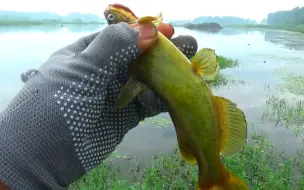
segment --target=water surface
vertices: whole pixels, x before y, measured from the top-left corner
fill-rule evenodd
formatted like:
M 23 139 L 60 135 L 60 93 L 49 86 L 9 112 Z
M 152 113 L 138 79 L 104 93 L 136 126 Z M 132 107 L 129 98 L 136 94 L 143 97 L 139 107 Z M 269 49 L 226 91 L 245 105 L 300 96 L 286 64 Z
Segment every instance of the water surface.
M 304 35 L 298 33 L 279 31 L 247 29 L 237 29 L 227 28 L 216 34 L 205 33 L 197 31 L 193 31 L 183 28 L 177 27 L 175 36 L 186 34 L 192 35 L 198 40 L 199 48 L 207 47 L 215 49 L 217 54 L 231 58 L 240 60 L 242 64 L 240 68 L 226 69 L 221 72 L 237 77 L 246 82 L 243 84 L 231 85 L 214 89 L 214 94 L 226 97 L 237 103 L 240 108 L 245 112 L 248 122 L 249 132 L 250 134 L 255 130 L 263 129 L 268 135 L 271 141 L 276 144 L 279 149 L 285 149 L 288 153 L 293 154 L 300 145 L 300 140 L 290 131 L 286 130 L 284 126 L 280 125 L 276 128 L 273 127 L 276 123 L 268 121 L 262 122 L 262 114 L 265 109 L 265 103 L 268 92 L 265 88 L 266 84 L 273 88 L 284 81 L 272 71 L 283 66 L 293 67 L 298 70 L 303 69 L 304 57 Z M 88 25 L 90 26 L 80 26 L 48 27 L 44 26 L 26 27 L 16 27 L 0 28 L 0 103 L 0 112 L 5 107 L 15 94 L 19 91 L 23 84 L 20 79 L 20 73 L 32 68 L 37 68 L 56 50 L 74 41 L 83 36 L 102 29 L 104 26 Z M 156 152 L 163 151 L 172 152 L 172 146 L 176 144 L 176 138 L 174 129 L 172 124 L 164 125 L 163 122 L 156 122 L 161 118 L 164 120 L 170 120 L 167 114 L 160 114 L 152 124 L 142 125 L 130 131 L 125 137 L 124 141 L 117 148 L 117 152 L 130 158 L 136 157 L 145 162 L 149 163 L 151 156 Z M 127 160 L 118 160 L 117 164 L 121 165 L 128 169 Z

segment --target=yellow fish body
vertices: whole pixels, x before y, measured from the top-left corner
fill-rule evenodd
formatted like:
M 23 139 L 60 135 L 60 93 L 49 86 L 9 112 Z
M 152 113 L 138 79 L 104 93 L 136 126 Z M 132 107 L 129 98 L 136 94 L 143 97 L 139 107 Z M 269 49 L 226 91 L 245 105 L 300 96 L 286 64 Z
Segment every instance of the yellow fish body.
M 241 151 L 247 140 L 247 125 L 245 116 L 241 110 L 231 101 L 222 97 L 214 96 L 203 78 L 207 75 L 214 79 L 219 69 L 214 50 L 206 48 L 201 50 L 195 55 L 191 61 L 181 52 L 163 35 L 159 31 L 157 43 L 152 47 L 137 60 L 129 65 L 129 71 L 131 78 L 122 89 L 116 105 L 120 108 L 141 92 L 138 84 L 146 85 L 159 95 L 162 100 L 167 104 L 170 116 L 174 124 L 178 141 L 179 149 L 184 159 L 189 163 L 198 164 L 199 170 L 199 179 L 196 190 L 246 190 L 250 188 L 240 179 L 229 171 L 221 162 L 220 155 L 226 157 L 231 156 Z M 162 14 L 157 17 L 143 17 L 137 20 L 137 23 L 152 22 L 157 26 L 162 20 Z

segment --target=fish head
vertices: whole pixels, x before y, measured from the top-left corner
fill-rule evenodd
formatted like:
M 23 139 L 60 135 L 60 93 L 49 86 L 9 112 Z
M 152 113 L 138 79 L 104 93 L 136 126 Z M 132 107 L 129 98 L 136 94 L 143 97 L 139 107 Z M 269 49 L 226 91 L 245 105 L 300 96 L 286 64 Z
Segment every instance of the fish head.
M 104 12 L 104 15 L 106 19 L 108 24 L 116 24 L 120 22 L 123 22 L 130 23 L 135 21 L 139 18 L 133 13 L 134 12 L 125 6 L 117 3 L 113 4 L 108 5 Z

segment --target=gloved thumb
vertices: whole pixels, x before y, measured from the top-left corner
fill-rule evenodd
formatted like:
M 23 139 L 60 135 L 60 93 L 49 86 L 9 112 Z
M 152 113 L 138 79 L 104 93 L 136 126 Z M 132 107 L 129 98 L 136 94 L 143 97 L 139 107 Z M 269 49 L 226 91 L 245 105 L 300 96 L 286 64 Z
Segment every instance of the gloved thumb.
M 109 25 L 98 34 L 94 39 L 82 53 L 87 56 L 93 58 L 97 64 L 108 62 L 112 59 L 114 59 L 116 63 L 125 62 L 121 64 L 125 64 L 126 62 L 130 62 L 138 57 L 141 53 L 145 52 L 148 48 L 156 42 L 158 33 L 156 28 L 152 23 L 140 25 L 136 24 L 130 25 L 121 22 L 121 23 Z

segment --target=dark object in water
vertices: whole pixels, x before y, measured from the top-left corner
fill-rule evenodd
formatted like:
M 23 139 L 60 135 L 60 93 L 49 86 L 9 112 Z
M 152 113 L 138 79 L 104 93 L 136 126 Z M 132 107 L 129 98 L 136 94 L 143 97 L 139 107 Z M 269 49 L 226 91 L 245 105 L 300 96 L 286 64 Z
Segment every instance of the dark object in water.
M 195 24 L 189 23 L 182 26 L 188 29 L 198 30 L 205 31 L 213 33 L 217 33 L 218 32 L 222 29 L 223 29 L 223 27 L 217 23 L 211 22 L 213 23 L 203 23 Z

